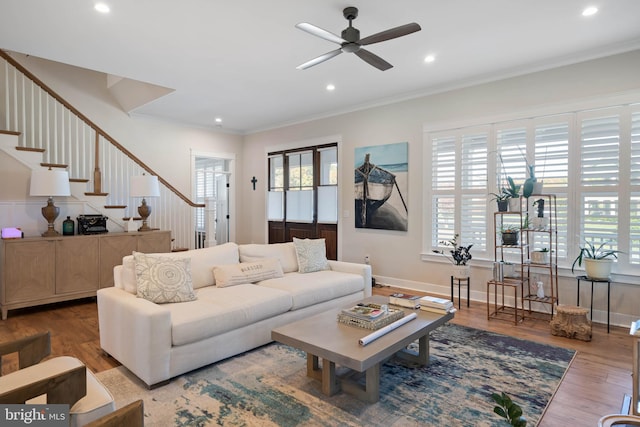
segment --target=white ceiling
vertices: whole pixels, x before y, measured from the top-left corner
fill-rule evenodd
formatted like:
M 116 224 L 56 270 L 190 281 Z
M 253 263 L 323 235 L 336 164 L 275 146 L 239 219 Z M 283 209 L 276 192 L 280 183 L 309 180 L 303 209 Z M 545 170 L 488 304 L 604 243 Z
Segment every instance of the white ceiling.
M 93 0 L 0 0 L 0 48 L 174 89 L 172 93 L 136 109 L 135 113 L 215 128 L 214 117 L 222 117 L 222 130 L 245 133 L 417 96 L 640 48 L 640 0 L 365 0 L 104 0 L 112 9 L 106 16 L 93 10 Z M 348 24 L 341 14 L 345 6 L 358 6 L 360 15 L 354 22 L 362 37 L 411 22 L 418 22 L 423 31 L 367 47 L 395 67 L 382 73 L 354 55 L 345 53 L 307 70 L 296 70 L 297 65 L 339 47 L 295 28 L 295 23 L 308 22 L 339 35 Z M 590 17 L 580 16 L 583 8 L 595 4 L 600 12 Z M 427 65 L 423 60 L 427 54 L 435 54 L 436 61 Z M 329 82 L 337 87 L 332 93 L 324 89 Z

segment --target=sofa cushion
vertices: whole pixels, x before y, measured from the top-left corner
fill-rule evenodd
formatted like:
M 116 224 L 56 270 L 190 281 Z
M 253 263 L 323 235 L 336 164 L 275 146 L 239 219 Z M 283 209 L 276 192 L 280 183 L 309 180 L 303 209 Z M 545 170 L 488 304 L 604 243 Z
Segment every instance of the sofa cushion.
M 189 258 L 183 259 L 177 259 L 156 255 L 147 255 L 142 253 L 134 252 L 135 265 L 137 288 L 137 296 L 159 304 L 185 302 L 194 300 L 196 297 L 193 291 L 191 272 L 191 261 Z
M 257 287 L 265 287 L 282 290 L 290 293 L 293 299 L 292 310 L 300 309 L 309 306 L 358 292 L 364 290 L 364 284 L 361 276 L 355 274 L 326 270 L 310 273 L 290 273 L 281 278 L 269 279 L 259 283 Z
M 298 271 L 301 273 L 307 273 L 325 270 L 329 269 L 326 253 L 325 239 L 299 239 L 294 237 L 293 241 L 296 252 L 298 267 Z
M 263 280 L 280 277 L 284 275 L 280 262 L 277 258 L 265 258 L 260 261 L 216 266 L 212 269 L 215 278 L 216 286 L 220 288 L 230 286 L 234 286 L 242 284 L 255 283 Z
M 238 244 L 230 242 L 225 244 L 211 247 L 180 252 L 157 254 L 152 254 L 178 259 L 191 258 L 191 269 L 193 288 L 196 289 L 215 284 L 212 268 L 216 265 L 239 263 Z M 135 266 L 133 256 L 125 256 L 122 263 L 123 267 L 122 274 L 124 289 L 131 293 L 136 293 L 135 270 Z
M 245 284 L 225 288 L 207 287 L 196 290 L 198 300 L 183 304 L 170 304 L 163 306 L 171 310 L 172 334 L 172 344 L 176 346 L 198 341 L 263 320 L 288 311 L 292 304 L 292 296 L 286 292 L 250 284 Z
M 239 246 L 240 262 L 249 262 L 258 261 L 264 258 L 278 258 L 282 267 L 284 273 L 294 272 L 298 271 L 298 266 L 296 252 L 292 242 L 287 243 L 267 244 L 245 244 Z

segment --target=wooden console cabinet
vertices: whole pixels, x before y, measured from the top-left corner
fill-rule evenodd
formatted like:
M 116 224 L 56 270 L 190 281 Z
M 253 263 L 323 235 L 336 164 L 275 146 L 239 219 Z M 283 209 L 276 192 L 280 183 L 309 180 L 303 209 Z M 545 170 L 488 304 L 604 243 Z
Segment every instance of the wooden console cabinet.
M 135 251 L 150 253 L 171 252 L 171 231 L 150 231 L 149 232 L 111 233 L 92 235 L 61 236 L 49 238 L 39 237 L 0 241 L 0 308 L 3 321 L 7 318 L 8 310 L 13 309 L 94 296 L 99 288 L 113 286 L 113 266 L 121 264 L 123 257 Z

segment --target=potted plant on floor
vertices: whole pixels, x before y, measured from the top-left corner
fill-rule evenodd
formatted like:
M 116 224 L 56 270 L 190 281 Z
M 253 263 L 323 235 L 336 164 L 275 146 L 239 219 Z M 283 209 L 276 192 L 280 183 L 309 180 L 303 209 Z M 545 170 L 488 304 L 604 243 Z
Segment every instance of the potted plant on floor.
M 621 251 L 605 248 L 612 242 L 606 241 L 596 247 L 595 244 L 585 240 L 585 244 L 580 247 L 580 251 L 572 265 L 572 273 L 576 265 L 581 266 L 584 259 L 585 267 L 585 271 L 588 278 L 598 280 L 608 280 L 610 275 L 613 258 L 617 258 L 617 253 L 624 253 Z
M 453 238 L 447 241 L 440 241 L 439 244 L 453 248 L 449 251 L 450 255 L 450 259 L 453 265 L 453 274 L 454 278 L 459 278 L 464 279 L 470 277 L 470 266 L 466 264 L 472 259 L 472 255 L 470 253 L 470 249 L 472 248 L 473 244 L 466 246 L 459 245 L 458 240 L 459 234 L 455 234 Z M 433 250 L 434 253 L 443 254 L 446 258 L 447 256 L 444 250 Z

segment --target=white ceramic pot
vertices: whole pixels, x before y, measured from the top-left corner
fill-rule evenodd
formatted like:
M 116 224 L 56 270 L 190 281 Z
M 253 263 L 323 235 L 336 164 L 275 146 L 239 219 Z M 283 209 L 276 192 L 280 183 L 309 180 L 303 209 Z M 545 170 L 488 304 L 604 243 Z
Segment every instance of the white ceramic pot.
M 548 252 L 534 251 L 532 252 L 531 253 L 531 260 L 533 263 L 540 264 L 548 264 L 549 261 Z
M 510 198 L 509 200 L 508 198 L 509 206 L 509 211 L 511 212 L 515 212 L 520 211 L 520 198 Z
M 587 277 L 594 279 L 605 280 L 609 279 L 610 273 L 611 273 L 612 261 L 611 259 L 595 259 L 585 258 L 583 260 L 585 264 L 585 269 Z
M 538 181 L 534 182 L 532 195 L 533 194 L 539 195 L 544 193 L 542 193 L 543 189 L 543 181 L 541 180 L 536 180 Z
M 454 265 L 453 268 L 453 274 L 454 278 L 466 279 L 466 278 L 470 277 L 470 266 L 468 265 Z

